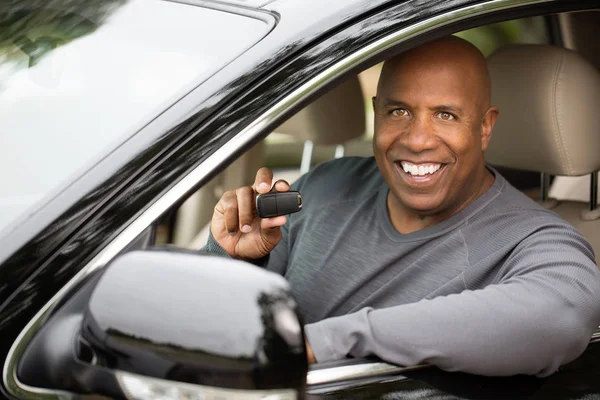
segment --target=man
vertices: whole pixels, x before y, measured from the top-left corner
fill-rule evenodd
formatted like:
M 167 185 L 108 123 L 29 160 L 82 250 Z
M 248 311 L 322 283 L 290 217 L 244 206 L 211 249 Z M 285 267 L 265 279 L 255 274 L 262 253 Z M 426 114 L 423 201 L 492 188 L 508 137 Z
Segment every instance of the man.
M 490 80 L 485 60 L 476 48 L 459 38 L 449 37 L 416 48 L 385 62 L 374 103 L 375 113 L 374 158 L 345 158 L 322 164 L 294 184 L 303 195 L 304 211 L 293 215 L 260 220 L 254 211 L 254 195 L 271 190 L 272 172 L 265 168 L 258 171 L 254 186 L 225 193 L 214 211 L 207 250 L 260 264 L 287 277 L 306 321 L 307 346 L 310 362 L 374 355 L 402 366 L 428 362 L 446 370 L 491 375 L 535 374 L 547 376 L 582 353 L 600 320 L 600 275 L 591 248 L 576 230 L 554 214 L 542 208 L 512 187 L 500 174 L 485 165 L 484 157 L 499 110 L 490 104 Z M 277 181 L 274 186 L 277 191 L 290 190 L 287 182 Z

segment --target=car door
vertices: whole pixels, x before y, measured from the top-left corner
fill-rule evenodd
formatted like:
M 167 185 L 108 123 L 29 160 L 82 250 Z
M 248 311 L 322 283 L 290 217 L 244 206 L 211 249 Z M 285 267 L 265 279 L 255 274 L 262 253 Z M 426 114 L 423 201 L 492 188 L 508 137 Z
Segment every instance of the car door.
M 134 246 L 162 216 L 174 210 L 186 197 L 300 107 L 348 74 L 378 62 L 417 43 L 480 24 L 513 16 L 522 16 L 551 11 L 562 11 L 575 5 L 561 1 L 535 1 L 529 2 L 493 1 L 474 4 L 470 2 L 432 2 L 408 1 L 355 15 L 330 32 L 324 33 L 337 24 L 322 25 L 323 32 L 317 38 L 290 40 L 276 52 L 259 62 L 259 52 L 277 47 L 272 43 L 259 44 L 236 62 L 225 67 L 202 86 L 202 93 L 193 93 L 175 107 L 170 122 L 157 121 L 149 128 L 159 133 L 149 152 L 140 155 L 119 171 L 120 177 L 128 176 L 127 184 L 120 182 L 119 194 L 100 206 L 93 218 L 70 237 L 62 249 L 45 267 L 53 281 L 53 288 L 39 296 L 17 291 L 12 302 L 28 300 L 42 310 L 24 327 L 16 323 L 10 331 L 8 352 L 3 375 L 5 389 L 15 398 L 29 398 L 40 393 L 19 383 L 15 369 L 24 349 L 52 311 L 58 307 L 95 271 L 102 268 L 117 255 Z M 376 397 L 399 391 L 396 386 L 386 388 L 385 383 L 399 383 L 406 389 L 404 397 L 431 396 L 430 389 L 443 398 L 446 389 L 431 389 L 424 378 L 409 379 L 412 368 L 407 369 L 379 364 L 350 362 L 352 368 L 338 370 L 339 366 L 322 366 L 308 373 L 308 382 L 314 396 L 334 395 L 344 399 L 356 394 L 357 398 L 371 398 L 368 390 L 384 389 Z M 292 17 L 297 11 L 297 3 L 284 1 L 269 4 L 270 11 L 281 16 L 280 25 L 283 31 L 285 18 L 305 18 L 308 12 Z M 73 256 L 84 244 L 88 250 L 82 256 Z M 47 276 L 39 276 L 36 287 L 41 287 Z M 481 383 L 478 377 L 470 382 L 476 386 Z M 433 383 L 437 377 L 435 373 L 429 378 Z M 21 318 L 32 318 L 32 312 Z

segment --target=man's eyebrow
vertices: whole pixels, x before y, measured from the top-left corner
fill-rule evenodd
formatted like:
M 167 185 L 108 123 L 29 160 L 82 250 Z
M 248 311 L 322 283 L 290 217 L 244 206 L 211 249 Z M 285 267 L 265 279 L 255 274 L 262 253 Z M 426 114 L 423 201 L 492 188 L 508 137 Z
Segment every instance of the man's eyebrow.
M 433 107 L 431 107 L 431 110 L 436 111 L 441 111 L 450 112 L 461 113 L 463 109 L 458 106 L 449 104 L 442 104 L 444 105 L 440 105 Z
M 400 100 L 387 98 L 383 98 L 385 99 L 382 99 L 382 105 L 385 106 L 398 106 L 410 108 L 410 106 L 406 103 Z
M 382 98 L 382 105 L 385 107 L 401 107 L 412 108 L 409 104 L 401 100 L 390 98 Z M 458 113 L 462 113 L 462 108 L 456 105 L 450 104 L 441 104 L 443 105 L 438 105 L 430 108 L 431 110 L 436 111 L 442 111 Z

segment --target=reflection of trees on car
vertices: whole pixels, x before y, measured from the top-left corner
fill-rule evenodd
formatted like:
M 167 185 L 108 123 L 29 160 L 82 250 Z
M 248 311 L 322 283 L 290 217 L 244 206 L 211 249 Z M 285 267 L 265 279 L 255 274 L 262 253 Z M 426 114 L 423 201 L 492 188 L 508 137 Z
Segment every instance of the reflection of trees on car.
M 547 43 L 546 29 L 543 18 L 538 17 L 536 18 L 527 18 L 503 22 L 484 26 L 471 29 L 457 33 L 456 35 L 465 39 L 472 43 L 481 50 L 484 55 L 488 56 L 497 49 L 512 43 Z
M 92 32 L 100 26 L 113 11 L 124 4 L 126 0 L 23 0 L 16 2 L 0 3 L 0 77 L 3 64 L 7 64 L 12 70 L 16 65 L 9 64 L 20 64 L 18 60 L 25 54 L 28 58 L 27 66 L 32 67 L 46 54 L 53 49 Z

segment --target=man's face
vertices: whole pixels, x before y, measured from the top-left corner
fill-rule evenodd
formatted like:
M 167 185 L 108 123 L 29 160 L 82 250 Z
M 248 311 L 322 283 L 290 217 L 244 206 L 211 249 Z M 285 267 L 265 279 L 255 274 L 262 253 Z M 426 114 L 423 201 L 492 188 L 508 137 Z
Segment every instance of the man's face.
M 458 64 L 417 65 L 404 62 L 387 75 L 374 101 L 375 113 L 375 133 L 373 145 L 374 153 L 379 169 L 390 188 L 392 205 L 396 205 L 420 215 L 451 215 L 474 197 L 485 173 L 483 152 L 487 147 L 491 131 L 485 96 L 476 82 L 480 81 L 469 75 L 469 71 Z

